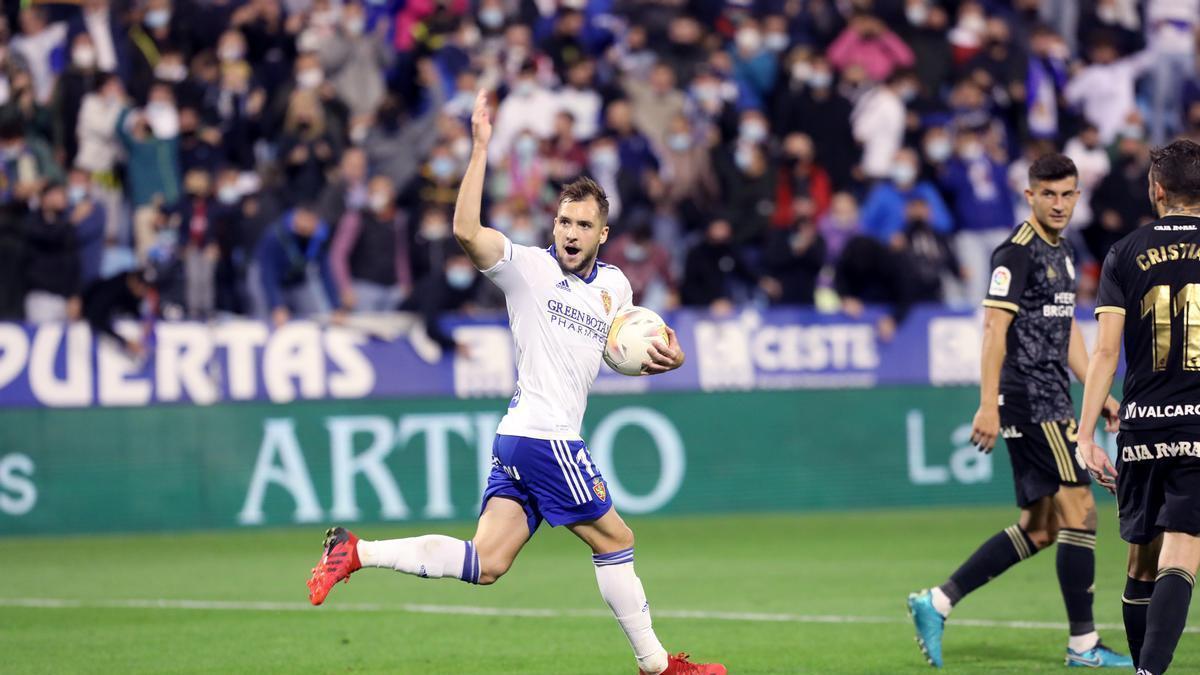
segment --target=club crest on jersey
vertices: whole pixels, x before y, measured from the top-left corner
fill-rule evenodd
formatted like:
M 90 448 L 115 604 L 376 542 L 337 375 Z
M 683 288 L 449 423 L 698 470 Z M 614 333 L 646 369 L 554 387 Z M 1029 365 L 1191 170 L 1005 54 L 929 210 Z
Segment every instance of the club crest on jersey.
M 604 310 L 606 315 L 610 313 L 612 305 L 612 300 L 610 295 L 607 290 L 601 290 L 601 299 L 603 304 Z
M 600 477 L 595 477 L 593 480 L 593 489 L 598 498 L 603 502 L 607 500 L 607 492 L 606 485 Z
M 989 294 L 995 296 L 1004 297 L 1008 295 L 1011 283 L 1012 275 L 1009 269 L 1004 266 L 999 266 L 992 272 Z

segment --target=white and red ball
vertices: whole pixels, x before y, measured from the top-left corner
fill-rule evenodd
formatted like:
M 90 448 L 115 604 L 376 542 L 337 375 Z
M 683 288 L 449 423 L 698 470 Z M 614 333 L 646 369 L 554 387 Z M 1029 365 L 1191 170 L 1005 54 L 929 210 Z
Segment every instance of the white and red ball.
M 634 306 L 619 313 L 613 320 L 608 333 L 604 354 L 604 361 L 610 368 L 619 373 L 631 376 L 642 375 L 642 367 L 650 361 L 649 351 L 652 343 L 656 341 L 664 346 L 668 344 L 665 322 L 658 314 L 646 308 Z

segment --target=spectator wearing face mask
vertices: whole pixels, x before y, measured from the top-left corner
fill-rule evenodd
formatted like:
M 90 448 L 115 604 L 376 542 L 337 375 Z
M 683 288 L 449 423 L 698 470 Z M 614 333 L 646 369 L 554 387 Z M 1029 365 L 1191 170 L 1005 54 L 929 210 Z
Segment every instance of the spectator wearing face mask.
M 429 276 L 437 274 L 444 269 L 450 257 L 460 250 L 457 243 L 452 236 L 451 224 L 448 209 L 427 206 L 421 213 L 417 231 L 414 238 L 411 256 L 411 266 L 414 288 Z
M 900 29 L 900 34 L 913 51 L 914 59 L 914 68 L 922 89 L 926 91 L 937 91 L 950 77 L 953 67 L 951 47 L 946 39 L 948 16 L 945 9 L 930 0 L 906 0 L 904 10 L 905 23 Z
M 911 68 L 915 62 L 912 50 L 878 18 L 868 13 L 859 12 L 852 17 L 848 26 L 829 47 L 827 54 L 830 63 L 840 72 L 855 66 L 863 68 L 870 79 L 876 82 L 884 82 L 898 69 Z
M 422 317 L 426 334 L 445 352 L 452 352 L 464 357 L 471 357 L 466 345 L 458 342 L 440 326 L 442 318 L 449 314 L 472 310 L 479 284 L 480 276 L 467 257 L 459 251 L 447 258 L 444 267 L 417 283 L 412 294 L 400 307 L 401 311 L 418 313 Z
M 564 185 L 582 174 L 587 161 L 587 155 L 585 145 L 577 139 L 574 133 L 575 117 L 565 109 L 556 115 L 555 133 L 544 145 L 543 155 L 546 161 L 546 170 L 550 189 L 556 193 Z
M 885 84 L 875 86 L 862 95 L 855 105 L 850 117 L 854 137 L 863 148 L 861 168 L 862 175 L 867 179 L 876 180 L 887 178 L 892 172 L 892 160 L 902 144 L 905 132 L 906 101 L 912 100 L 916 93 L 916 80 L 910 71 L 895 71 Z
M 38 103 L 45 104 L 49 102 L 53 90 L 56 70 L 52 55 L 64 46 L 67 35 L 67 27 L 65 23 L 50 23 L 45 9 L 38 6 L 28 6 L 21 10 L 18 16 L 20 33 L 9 41 L 11 49 L 22 57 L 26 64 L 32 77 L 33 93 Z
M 658 64 L 651 71 L 649 79 L 645 81 L 635 78 L 626 78 L 622 84 L 629 97 L 633 126 L 653 144 L 660 144 L 664 142 L 672 119 L 683 113 L 686 100 L 682 92 L 677 89 L 673 70 L 665 64 Z
M 703 240 L 694 245 L 687 253 L 679 299 L 684 306 L 705 307 L 717 315 L 728 315 L 733 309 L 734 303 L 745 299 L 758 281 L 733 244 L 733 229 L 728 219 L 717 217 L 709 223 Z
M 387 176 L 376 176 L 370 180 L 367 203 L 363 207 L 347 211 L 337 229 L 330 251 L 330 267 L 338 284 L 343 306 L 357 312 L 393 312 L 412 288 L 406 216 L 396 207 L 394 187 Z
M 0 174 L 0 211 L 21 218 L 47 184 L 62 181 L 61 169 L 53 160 L 49 146 L 36 139 L 26 139 L 21 118 L 11 115 L 0 116 Z
M 123 78 L 129 77 L 129 46 L 119 16 L 111 9 L 111 0 L 81 0 L 81 13 L 71 18 L 68 24 L 68 44 L 75 45 L 78 34 L 86 32 L 95 51 L 95 68 L 100 72 L 117 74 Z
M 581 59 L 568 67 L 565 86 L 556 94 L 559 110 L 571 114 L 573 122 L 572 133 L 574 138 L 580 141 L 588 141 L 598 133 L 603 102 L 595 87 L 595 62 L 589 59 Z
M 1092 223 L 1094 216 L 1091 206 L 1091 199 L 1098 185 L 1111 170 L 1111 160 L 1106 148 L 1100 143 L 1098 131 L 1094 125 L 1088 125 L 1076 136 L 1067 141 L 1063 153 L 1073 161 L 1078 171 L 1078 181 L 1080 194 L 1073 211 L 1072 225 L 1081 230 Z
M 1151 112 L 1148 119 L 1150 138 L 1155 145 L 1167 142 L 1169 134 L 1180 133 L 1180 114 L 1184 105 L 1180 95 L 1180 81 L 1196 75 L 1197 35 L 1200 31 L 1200 3 L 1196 0 L 1149 0 L 1146 4 L 1146 42 L 1154 54 L 1149 79 Z
M 756 110 L 748 110 L 743 113 L 737 137 L 721 147 L 714 148 L 714 165 L 720 186 L 720 194 L 733 228 L 732 239 L 735 246 L 759 244 L 768 227 L 774 206 L 775 177 L 770 170 L 765 148 L 769 133 L 764 115 Z
M 450 145 L 442 143 L 434 146 L 421 168 L 418 176 L 407 192 L 401 196 L 401 203 L 410 209 L 430 208 L 452 210 L 456 201 L 463 170 L 456 158 Z
M 829 211 L 817 221 L 818 229 L 826 245 L 826 259 L 832 263 L 837 261 L 848 241 L 861 232 L 861 224 L 857 202 L 852 194 L 848 192 L 839 192 L 833 196 Z
M 1082 232 L 1088 249 L 1096 260 L 1104 260 L 1110 246 L 1155 217 L 1150 202 L 1146 199 L 1149 189 L 1148 169 L 1149 165 L 1149 146 L 1139 137 L 1128 137 L 1119 140 L 1116 147 L 1117 151 L 1110 172 L 1100 181 L 1092 196 L 1093 225 Z
M 439 112 L 445 99 L 444 87 L 431 61 L 424 59 L 417 63 L 418 82 L 422 88 L 423 96 L 430 102 L 426 110 L 418 114 L 405 108 L 402 99 L 393 94 L 386 95 L 375 115 L 375 123 L 369 127 L 361 144 L 367 153 L 369 165 L 373 173 L 382 173 L 389 176 L 402 195 L 409 189 L 422 168 L 423 160 L 439 142 L 437 130 Z
M 744 106 L 759 108 L 764 106 L 775 83 L 777 72 L 777 53 L 766 48 L 762 32 L 757 21 L 748 18 L 738 27 L 730 53 L 733 80 L 738 84 Z
M 772 222 L 772 226 L 787 228 L 792 226 L 798 216 L 794 208 L 797 200 L 806 200 L 812 208 L 812 220 L 821 217 L 829 207 L 832 196 L 832 185 L 826 170 L 815 162 L 812 140 L 805 134 L 793 133 L 783 139 L 783 154 L 778 165 L 775 195 L 775 206 Z
M 500 103 L 496 113 L 492 137 L 489 147 L 489 161 L 498 164 L 512 151 L 513 144 L 522 131 L 527 131 L 538 139 L 546 138 L 553 134 L 554 116 L 558 108 L 555 94 L 538 82 L 536 65 L 529 60 L 521 68 L 509 92 Z
M 96 52 L 87 33 L 79 33 L 71 43 L 70 63 L 66 70 L 59 75 L 51 101 L 51 113 L 53 117 L 53 142 L 56 149 L 60 150 L 64 166 L 72 166 L 78 149 L 78 138 L 76 130 L 84 97 L 98 87 L 101 75 L 96 66 Z
M 860 146 L 855 138 L 851 123 L 853 105 L 834 86 L 834 75 L 830 65 L 824 58 L 816 57 L 811 60 L 799 59 L 793 62 L 786 91 L 778 96 L 772 119 L 774 127 L 779 134 L 804 133 L 813 141 L 816 160 L 829 172 L 833 186 L 846 187 L 851 184 L 853 168 L 860 163 Z
M 66 185 L 67 209 L 75 224 L 80 273 L 79 288 L 83 290 L 100 279 L 106 244 L 106 219 L 105 208 L 92 197 L 92 189 L 88 173 L 77 168 L 69 172 Z
M 31 323 L 57 322 L 77 319 L 80 314 L 80 268 L 75 226 L 88 215 L 86 206 L 73 212 L 69 208 L 66 191 L 61 184 L 51 183 L 41 192 L 39 209 L 30 216 L 26 230 L 26 261 L 24 267 L 25 319 Z
M 607 261 L 622 271 L 629 280 L 633 293 L 633 304 L 659 311 L 671 309 L 678 302 L 672 281 L 670 252 L 654 240 L 650 224 L 643 219 L 628 232 L 616 238 L 605 247 L 605 257 Z
M 967 298 L 977 300 L 985 295 L 992 251 L 1009 236 L 1014 225 L 1013 198 L 1009 190 L 1005 165 L 999 162 L 986 150 L 982 133 L 974 130 L 959 130 L 956 153 L 944 166 L 939 178 L 942 188 L 949 197 L 958 231 L 955 237 L 958 256 L 967 270 L 966 287 Z
M 18 118 L 21 122 L 27 138 L 48 145 L 52 144 L 54 133 L 54 120 L 52 112 L 48 107 L 37 100 L 30 73 L 24 69 L 17 69 L 12 72 L 9 82 L 8 100 L 0 108 L 0 116 L 10 116 Z
M 127 104 L 123 84 L 115 74 L 102 74 L 98 79 L 96 89 L 83 97 L 74 134 L 79 144 L 73 165 L 87 172 L 91 178 L 93 199 L 104 206 L 106 237 L 125 243 L 129 243 L 128 220 L 122 215 L 125 208 L 123 201 L 122 186 L 115 169 L 123 151 L 123 146 L 118 134 L 117 121 Z
M 130 90 L 136 100 L 144 97 L 156 80 L 178 81 L 183 79 L 161 69 L 163 54 L 172 53 L 179 55 L 173 67 L 183 66 L 182 55 L 192 54 L 192 42 L 185 17 L 180 16 L 171 0 L 147 0 L 128 31 L 128 38 L 131 48 Z M 186 77 L 186 67 L 182 75 Z
M 919 179 L 918 156 L 912 148 L 904 148 L 897 153 L 893 160 L 890 180 L 878 183 L 869 193 L 862 207 L 861 219 L 864 233 L 886 244 L 905 228 L 907 207 L 911 202 L 920 200 L 929 206 L 931 227 L 936 231 L 949 234 L 953 228 L 952 218 L 933 183 Z
M 719 188 L 707 142 L 696 135 L 686 116 L 678 115 L 671 121 L 662 152 L 663 161 L 659 175 L 661 189 L 654 201 L 677 219 L 687 232 L 699 231 L 706 225 L 719 196 Z
M 180 225 L 179 240 L 184 271 L 184 305 L 190 319 L 207 320 L 213 316 L 216 308 L 216 267 L 220 257 L 217 224 L 214 219 L 217 204 L 212 194 L 212 176 L 204 169 L 194 169 L 185 174 L 184 183 L 185 196 L 178 207 Z
M 513 145 L 513 151 L 498 171 L 493 172 L 490 177 L 489 190 L 494 199 L 510 198 L 535 211 L 542 211 L 554 200 L 547 179 L 548 165 L 541 153 L 541 143 L 527 131 L 520 134 Z
M 341 147 L 336 135 L 328 128 L 328 118 L 315 93 L 307 90 L 297 90 L 293 94 L 284 126 L 284 133 L 279 142 L 279 155 L 283 160 L 287 189 L 293 200 L 298 201 L 320 194 L 326 183 L 326 173 L 337 160 Z
M 331 309 L 341 311 L 339 294 L 328 260 L 329 227 L 319 218 L 314 206 L 303 204 L 288 212 L 265 233 L 258 244 L 255 257 L 264 307 L 276 327 L 280 327 L 293 317 L 304 318 L 315 316 Z
M 203 139 L 221 147 L 224 161 L 246 170 L 252 170 L 255 164 L 254 147 L 262 132 L 262 118 L 267 98 L 265 91 L 254 83 L 251 68 L 245 61 L 222 62 L 219 86 L 209 89 L 205 94 L 206 106 L 212 110 L 213 126 L 207 128 L 210 135 Z
M 815 207 L 810 200 L 801 198 L 791 210 L 794 219 L 789 227 L 774 229 L 769 233 L 766 241 L 764 263 L 765 275 L 759 283 L 772 304 L 787 305 L 814 306 L 818 278 L 826 258 L 827 246 L 813 218 Z
M 119 138 L 127 155 L 126 185 L 133 214 L 134 242 L 139 261 L 143 263 L 155 237 L 154 225 L 161 210 L 173 208 L 180 198 L 179 119 L 170 87 L 160 84 L 152 88 L 148 104 L 141 110 L 127 108 L 120 113 L 116 126 Z
M 1122 59 L 1114 41 L 1108 36 L 1102 36 L 1092 41 L 1090 49 L 1091 64 L 1076 73 L 1071 79 L 1064 93 L 1066 100 L 1073 105 L 1080 107 L 1085 118 L 1098 129 L 1100 141 L 1106 145 L 1112 143 L 1120 132 L 1130 126 L 1131 118 L 1137 117 L 1135 83 L 1154 63 L 1157 53 L 1147 50 Z
M 322 67 L 329 76 L 338 96 L 353 116 L 370 114 L 377 108 L 385 93 L 384 73 L 392 64 L 394 53 L 379 34 L 365 34 L 366 18 L 363 6 L 357 2 L 350 2 L 343 6 L 339 30 L 323 42 L 318 55 Z
M 915 303 L 944 303 L 943 279 L 948 277 L 962 280 L 962 271 L 947 234 L 936 230 L 932 224 L 932 209 L 925 201 L 918 199 L 907 203 L 904 229 L 892 238 L 890 245 L 900 258 L 901 265 L 907 269 L 910 300 Z
M 1024 101 L 1025 112 L 1021 119 L 1022 125 L 1029 135 L 1035 138 L 1052 138 L 1057 135 L 1059 127 L 1059 99 L 1066 87 L 1068 78 L 1067 68 L 1070 52 L 1065 43 L 1051 28 L 1040 26 L 1033 30 L 1030 39 L 1024 82 L 1012 88 L 1015 99 Z

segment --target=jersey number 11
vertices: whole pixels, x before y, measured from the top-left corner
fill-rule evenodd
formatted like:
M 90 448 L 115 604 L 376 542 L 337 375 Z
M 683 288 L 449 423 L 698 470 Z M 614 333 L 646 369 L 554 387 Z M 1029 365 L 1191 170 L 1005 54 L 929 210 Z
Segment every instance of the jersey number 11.
M 1183 314 L 1184 348 L 1183 371 L 1200 371 L 1200 284 L 1192 283 L 1184 286 L 1172 299 L 1170 285 L 1159 285 L 1150 289 L 1143 298 L 1141 304 L 1141 318 L 1151 315 L 1154 327 L 1154 338 L 1152 351 L 1153 371 L 1162 371 L 1166 369 L 1171 347 L 1172 317 Z

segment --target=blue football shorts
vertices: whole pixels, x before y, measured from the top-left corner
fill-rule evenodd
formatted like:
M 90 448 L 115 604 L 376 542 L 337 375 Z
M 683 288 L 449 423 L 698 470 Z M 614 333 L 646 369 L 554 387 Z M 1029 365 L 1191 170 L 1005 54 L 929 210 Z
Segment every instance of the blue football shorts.
M 483 509 L 492 497 L 509 498 L 521 504 L 526 514 L 530 533 L 534 533 L 543 519 L 554 527 L 599 519 L 613 507 L 607 484 L 592 460 L 584 441 L 549 440 L 497 434 L 493 442 L 492 467 L 482 501 Z

